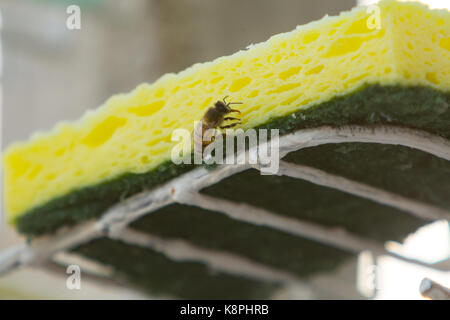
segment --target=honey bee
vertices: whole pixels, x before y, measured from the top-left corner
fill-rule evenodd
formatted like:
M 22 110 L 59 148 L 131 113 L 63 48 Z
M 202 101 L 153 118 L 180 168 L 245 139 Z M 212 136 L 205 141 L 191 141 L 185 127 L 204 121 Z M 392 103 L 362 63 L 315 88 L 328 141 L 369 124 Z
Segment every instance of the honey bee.
M 209 144 L 213 141 L 214 133 L 209 134 L 206 132 L 210 129 L 215 129 L 219 128 L 222 129 L 231 128 L 241 123 L 239 118 L 227 116 L 228 114 L 233 113 L 240 113 L 240 111 L 235 109 L 231 109 L 230 105 L 235 104 L 242 104 L 242 102 L 227 102 L 226 100 L 228 96 L 225 96 L 222 100 L 218 100 L 214 105 L 208 108 L 201 120 L 194 129 L 194 147 L 196 143 L 197 144 L 201 144 L 201 147 L 198 145 L 197 150 L 203 150 Z M 229 124 L 222 125 L 224 121 L 230 121 L 228 120 L 236 121 Z

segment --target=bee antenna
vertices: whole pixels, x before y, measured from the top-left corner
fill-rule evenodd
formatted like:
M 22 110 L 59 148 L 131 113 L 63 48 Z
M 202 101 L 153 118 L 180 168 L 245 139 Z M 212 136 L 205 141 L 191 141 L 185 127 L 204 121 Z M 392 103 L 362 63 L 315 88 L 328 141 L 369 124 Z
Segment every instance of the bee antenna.
M 228 95 L 223 98 L 223 101 L 226 105 L 226 100 L 229 96 Z

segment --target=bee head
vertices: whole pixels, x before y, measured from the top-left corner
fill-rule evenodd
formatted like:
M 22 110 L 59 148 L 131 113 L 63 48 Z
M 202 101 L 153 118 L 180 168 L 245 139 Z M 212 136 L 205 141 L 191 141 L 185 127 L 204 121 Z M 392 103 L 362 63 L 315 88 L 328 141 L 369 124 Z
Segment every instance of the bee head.
M 228 105 L 221 101 L 217 101 L 215 104 L 215 108 L 218 112 L 222 114 L 226 114 L 230 112 L 231 110 L 231 109 Z
M 221 100 L 223 101 L 219 100 L 214 104 L 216 112 L 217 112 L 223 115 L 234 112 L 240 114 L 240 111 L 235 109 L 233 109 L 229 106 L 232 104 L 243 104 L 240 102 L 228 102 L 228 103 L 225 101 L 226 97 Z

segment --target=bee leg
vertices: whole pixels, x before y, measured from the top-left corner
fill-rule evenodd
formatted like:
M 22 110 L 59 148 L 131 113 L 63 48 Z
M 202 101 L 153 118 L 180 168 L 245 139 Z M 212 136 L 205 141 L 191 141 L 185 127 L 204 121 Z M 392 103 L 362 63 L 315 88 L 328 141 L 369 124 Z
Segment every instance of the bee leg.
M 225 117 L 224 120 L 239 120 L 240 122 L 240 119 L 233 117 Z
M 212 140 L 210 141 L 202 141 L 202 145 L 205 146 L 209 145 L 211 143 L 215 141 Z
M 232 123 L 228 125 L 223 126 L 219 127 L 222 129 L 231 128 L 241 123 L 239 122 L 234 122 L 236 123 Z
M 207 145 L 214 142 L 215 140 L 215 135 L 213 135 L 209 137 L 205 137 L 210 139 L 209 141 L 207 140 L 202 140 L 202 144 L 205 145 Z
M 207 146 L 214 142 L 215 138 L 216 137 L 212 136 L 210 141 L 202 141 L 202 155 L 204 151 Z

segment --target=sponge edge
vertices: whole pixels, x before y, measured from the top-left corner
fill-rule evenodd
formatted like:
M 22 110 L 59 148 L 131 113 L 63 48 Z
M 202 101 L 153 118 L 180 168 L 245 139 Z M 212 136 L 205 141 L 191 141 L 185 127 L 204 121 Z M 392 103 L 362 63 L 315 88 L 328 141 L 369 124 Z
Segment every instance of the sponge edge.
M 381 1 L 378 12 L 359 7 L 335 17 L 325 17 L 318 21 L 302 26 L 291 32 L 274 36 L 266 42 L 251 46 L 248 50 L 210 62 L 196 65 L 178 74 L 167 74 L 152 84 L 142 84 L 131 93 L 114 96 L 97 110 L 89 111 L 76 123 L 59 123 L 49 134 L 35 134 L 29 142 L 13 144 L 4 154 L 5 204 L 11 221 L 31 209 L 72 191 L 106 181 L 127 173 L 142 173 L 150 171 L 170 158 L 170 151 L 174 144 L 171 140 L 172 130 L 179 128 L 192 129 L 194 121 L 200 119 L 207 106 L 226 95 L 230 95 L 233 100 L 245 102 L 241 107 L 243 128 L 250 128 L 266 123 L 271 119 L 284 116 L 356 90 L 365 84 L 423 85 L 446 91 L 450 89 L 450 12 L 442 10 L 428 10 L 425 6 L 415 3 L 402 3 L 394 1 Z M 366 22 L 379 12 L 380 27 L 369 28 Z

